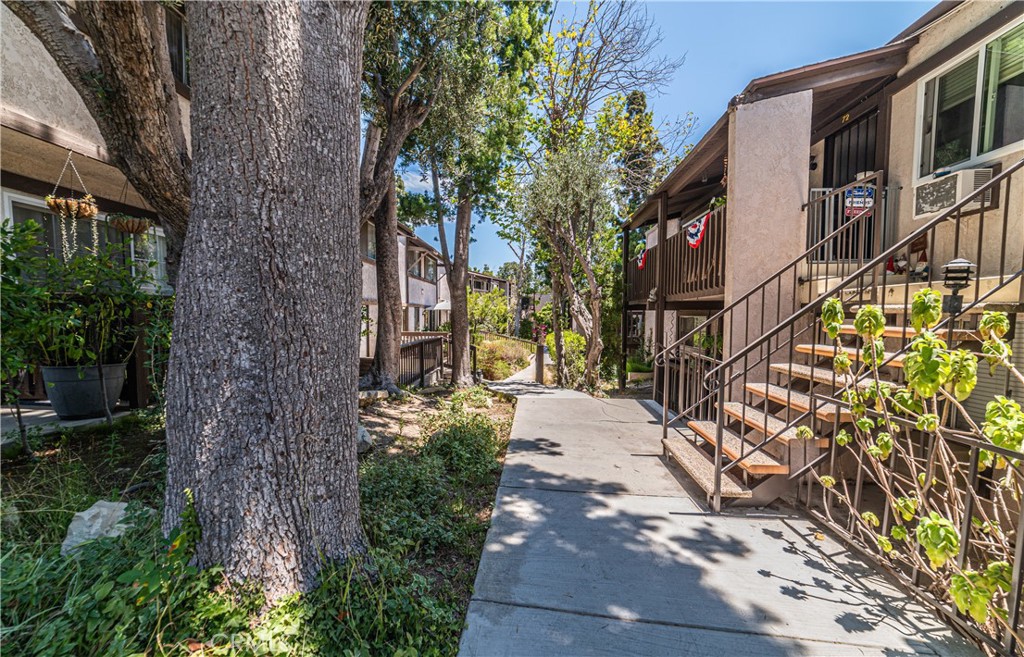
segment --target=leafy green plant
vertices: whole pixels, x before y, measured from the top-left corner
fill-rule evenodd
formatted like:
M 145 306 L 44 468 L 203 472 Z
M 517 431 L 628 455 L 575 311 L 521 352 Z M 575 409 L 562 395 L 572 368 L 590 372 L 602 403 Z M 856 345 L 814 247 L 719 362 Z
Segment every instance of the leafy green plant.
M 1018 456 L 1024 446 L 1024 415 L 1018 402 L 1000 395 L 987 402 L 984 421 L 976 422 L 961 404 L 975 393 L 979 358 L 985 358 L 992 367 L 1001 367 L 1023 385 L 1024 378 L 1010 360 L 1011 351 L 1004 339 L 1011 325 L 1005 313 L 987 312 L 980 318 L 981 353 L 952 348 L 934 332 L 942 319 L 942 296 L 935 290 L 925 289 L 915 293 L 908 318 L 917 332 L 906 348 L 903 360 L 903 384 L 879 380 L 879 365 L 884 357 L 885 317 L 880 308 L 866 304 L 858 312 L 853 323 L 863 345 L 861 363 L 853 362 L 840 351 L 832 364 L 847 384 L 838 396 L 846 402 L 853 417 L 852 425 L 835 433 L 836 448 L 850 451 L 883 493 L 892 512 L 884 525 L 877 508 L 859 509 L 844 477 L 819 475 L 826 496 L 848 508 L 858 536 L 890 563 L 929 574 L 933 588 L 981 625 L 1004 624 L 1007 615 L 1009 575 L 1015 554 L 1013 534 L 1000 529 L 999 518 L 1016 517 L 1023 491 Z M 839 299 L 830 299 L 822 305 L 822 324 L 838 347 L 843 311 Z M 991 468 L 987 486 L 971 483 L 968 472 L 972 466 L 961 437 L 966 430 L 973 443 L 992 447 L 977 449 L 978 468 Z M 951 426 L 954 412 L 968 428 Z M 973 533 L 962 536 L 962 527 Z
M 92 482 L 90 470 L 77 458 L 39 460 L 23 488 L 12 489 L 6 475 L 1 514 L 5 551 L 0 557 L 4 585 L 0 602 L 0 637 L 5 655 L 83 656 L 132 655 L 271 655 L 308 657 L 331 654 L 367 657 L 371 655 L 438 656 L 457 653 L 465 612 L 486 530 L 509 426 L 476 409 L 492 398 L 482 387 L 457 392 L 428 423 L 421 439 L 403 439 L 387 450 L 376 450 L 359 462 L 362 518 L 369 544 L 366 556 L 326 566 L 317 589 L 268 606 L 262 596 L 246 584 L 226 581 L 217 566 L 200 571 L 188 564 L 200 529 L 190 504 L 184 514 L 181 531 L 165 540 L 159 529 L 159 516 L 132 503 L 129 517 L 132 527 L 124 535 L 85 543 L 73 559 L 59 556 L 59 545 L 71 514 L 110 492 Z M 89 427 L 99 436 L 132 428 L 121 419 L 115 428 Z M 160 416 L 153 413 L 132 421 L 143 423 Z M 66 443 L 47 451 L 66 454 Z
M 566 386 L 572 388 L 582 388 L 585 384 L 586 339 L 581 335 L 571 330 L 562 330 L 563 342 L 563 354 L 568 375 Z M 546 346 L 551 354 L 555 353 L 554 333 L 549 333 L 546 338 Z
M 0 383 L 3 401 L 14 406 L 22 446 L 25 453 L 31 453 L 26 426 L 23 420 L 19 398 L 19 389 L 27 372 L 38 360 L 38 348 L 39 318 L 45 306 L 45 292 L 38 275 L 42 267 L 42 228 L 33 220 L 15 225 L 9 218 L 0 227 L 0 324 Z
M 145 348 L 147 381 L 156 401 L 163 402 L 166 379 L 166 370 L 170 351 L 172 335 L 174 296 L 155 296 L 145 302 L 146 321 L 144 325 L 143 342 Z

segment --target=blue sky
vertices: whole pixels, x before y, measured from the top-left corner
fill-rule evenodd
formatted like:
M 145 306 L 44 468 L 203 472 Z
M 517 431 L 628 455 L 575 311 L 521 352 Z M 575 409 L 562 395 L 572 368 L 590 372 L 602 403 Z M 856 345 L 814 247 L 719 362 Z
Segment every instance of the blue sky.
M 649 98 L 656 120 L 681 116 L 691 110 L 700 122 L 693 137 L 694 144 L 725 110 L 728 102 L 753 78 L 883 45 L 928 10 L 935 2 L 892 2 L 870 1 L 848 2 L 689 2 L 667 1 L 646 3 L 648 12 L 664 36 L 659 53 L 673 57 L 685 56 L 685 61 L 661 96 Z M 470 249 L 470 265 L 478 269 L 487 264 L 494 270 L 514 257 L 491 224 L 481 223 L 474 228 L 474 242 Z M 416 233 L 431 243 L 437 245 L 437 228 L 421 226 Z M 418 174 L 406 174 L 407 188 L 422 189 Z M 448 227 L 449 240 L 455 230 Z

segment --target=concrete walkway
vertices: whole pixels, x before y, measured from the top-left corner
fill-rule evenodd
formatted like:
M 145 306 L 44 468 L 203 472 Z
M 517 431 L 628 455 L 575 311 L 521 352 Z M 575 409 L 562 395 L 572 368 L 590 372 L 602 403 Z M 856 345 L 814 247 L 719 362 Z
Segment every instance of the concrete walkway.
M 751 511 L 712 515 L 703 507 L 703 492 L 689 491 L 685 475 L 668 468 L 661 458 L 659 420 L 643 401 L 604 400 L 523 381 L 504 381 L 490 386 L 519 397 L 508 453 L 460 647 L 462 657 L 509 655 L 537 657 L 548 655 L 698 655 L 766 657 L 772 655 L 980 655 L 931 614 L 837 544 L 819 534 L 810 521 L 798 515 Z

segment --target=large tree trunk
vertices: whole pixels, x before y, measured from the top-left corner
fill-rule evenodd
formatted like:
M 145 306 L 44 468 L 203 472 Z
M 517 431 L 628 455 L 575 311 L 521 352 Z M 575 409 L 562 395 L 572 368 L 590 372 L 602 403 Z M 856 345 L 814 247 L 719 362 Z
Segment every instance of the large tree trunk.
M 85 32 L 80 31 L 71 20 L 69 4 L 62 1 L 4 0 L 6 4 L 41 42 L 81 98 L 98 127 L 113 163 L 157 213 L 168 238 L 167 268 L 170 279 L 174 281 L 190 210 L 190 159 L 182 126 L 179 103 L 167 48 L 164 6 L 155 2 L 79 2 L 75 5 Z
M 473 385 L 468 311 L 468 276 L 469 248 L 472 214 L 472 196 L 467 195 L 461 199 L 456 209 L 456 223 L 454 253 L 449 281 L 451 300 L 452 360 L 452 383 L 457 386 Z
M 187 507 L 185 491 L 191 489 L 201 533 L 195 557 L 199 567 L 222 564 L 229 579 L 258 582 L 270 600 L 313 587 L 325 562 L 345 559 L 366 549 L 360 524 L 356 449 L 359 310 L 358 203 L 359 90 L 366 4 L 264 2 L 198 3 L 188 5 L 193 65 L 193 205 L 179 280 L 168 381 L 167 426 L 168 466 L 164 530 L 172 530 Z
M 376 273 L 378 314 L 374 360 L 364 386 L 386 390 L 395 394 L 402 394 L 396 383 L 399 370 L 403 313 L 401 289 L 400 253 L 398 239 L 397 192 L 393 175 L 392 182 L 375 215 Z

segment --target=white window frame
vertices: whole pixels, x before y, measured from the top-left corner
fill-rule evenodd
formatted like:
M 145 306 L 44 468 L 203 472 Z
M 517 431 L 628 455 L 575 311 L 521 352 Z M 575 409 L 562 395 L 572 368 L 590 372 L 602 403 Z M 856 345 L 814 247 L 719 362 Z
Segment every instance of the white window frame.
M 53 215 L 43 198 L 8 188 L 0 188 L 0 194 L 3 200 L 3 220 L 5 224 L 9 221 L 13 222 L 13 209 L 15 204 L 37 208 Z M 168 293 L 173 289 L 164 281 L 156 281 L 155 283 L 142 286 L 146 291 L 164 294 Z M 134 239 L 130 239 L 128 254 L 131 260 L 132 273 L 136 276 L 136 264 Z M 162 227 L 154 226 L 150 230 L 155 231 L 155 235 L 166 240 L 166 236 Z M 108 222 L 108 213 L 98 212 L 96 219 L 104 223 Z M 166 275 L 166 249 L 165 251 L 165 261 L 161 264 Z
M 924 105 L 925 88 L 928 83 L 937 79 L 975 56 L 978 58 L 975 87 L 975 104 L 972 131 L 970 157 L 966 160 L 949 167 L 950 172 L 976 167 L 983 163 L 1002 158 L 1024 148 L 1024 142 L 1012 143 L 984 153 L 979 153 L 980 139 L 980 122 L 983 111 L 984 76 L 986 47 L 993 41 L 1023 24 L 1023 19 L 1007 25 L 981 39 L 954 59 L 933 70 L 929 75 L 918 80 L 916 90 L 915 138 L 913 167 L 913 179 L 915 184 L 935 179 L 935 172 L 921 176 L 920 171 L 923 152 L 923 129 L 926 112 Z

